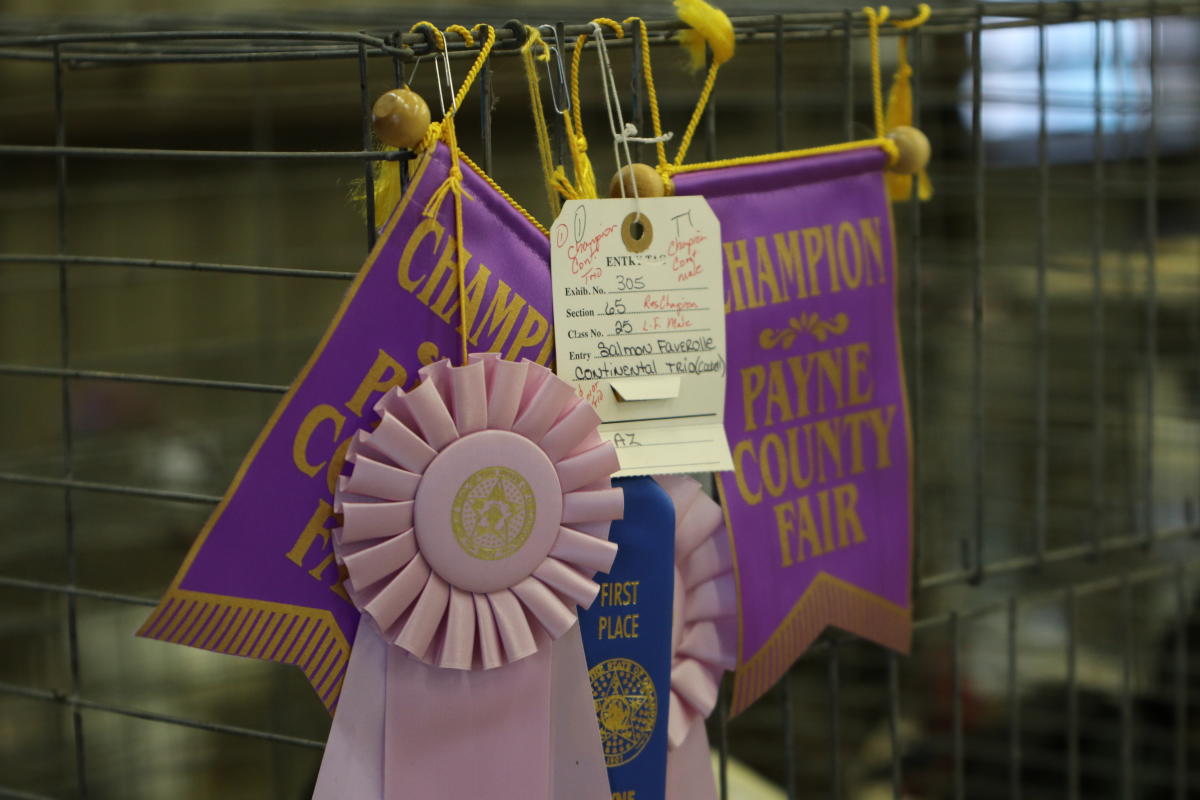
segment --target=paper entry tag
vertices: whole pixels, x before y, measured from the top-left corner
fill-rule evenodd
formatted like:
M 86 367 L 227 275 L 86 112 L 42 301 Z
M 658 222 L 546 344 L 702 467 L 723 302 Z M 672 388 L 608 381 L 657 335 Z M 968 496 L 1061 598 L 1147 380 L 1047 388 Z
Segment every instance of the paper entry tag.
M 617 446 L 622 476 L 732 470 L 732 462 L 723 422 L 727 362 L 719 223 L 706 201 L 699 195 L 671 198 L 568 200 L 550 231 L 557 373 L 595 407 L 602 420 L 600 435 Z

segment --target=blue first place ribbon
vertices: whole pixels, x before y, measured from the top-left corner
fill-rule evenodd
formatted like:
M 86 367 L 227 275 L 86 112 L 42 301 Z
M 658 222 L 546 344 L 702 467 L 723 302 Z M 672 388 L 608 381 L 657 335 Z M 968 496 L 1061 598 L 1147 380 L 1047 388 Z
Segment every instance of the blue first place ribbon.
M 624 491 L 624 519 L 611 525 L 610 538 L 619 548 L 613 568 L 607 576 L 596 575 L 601 590 L 591 608 L 580 615 L 581 631 L 613 800 L 663 800 L 665 793 L 673 606 L 675 509 L 667 492 L 649 476 L 614 480 Z

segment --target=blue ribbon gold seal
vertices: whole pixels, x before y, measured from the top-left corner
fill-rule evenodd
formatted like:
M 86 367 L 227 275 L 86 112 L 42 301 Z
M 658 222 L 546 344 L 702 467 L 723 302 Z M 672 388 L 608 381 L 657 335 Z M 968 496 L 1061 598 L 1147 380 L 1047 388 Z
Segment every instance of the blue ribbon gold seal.
M 638 662 L 624 658 L 613 658 L 601 662 L 589 670 L 589 674 L 607 766 L 614 767 L 629 763 L 641 753 L 653 733 L 658 714 L 658 693 L 648 673 Z
M 674 568 L 674 507 L 667 493 L 650 477 L 616 479 L 625 492 L 625 519 L 613 523 L 609 537 L 620 547 L 613 567 L 607 576 L 596 575 L 601 590 L 591 608 L 580 615 L 581 629 L 613 800 L 662 800 L 665 794 Z

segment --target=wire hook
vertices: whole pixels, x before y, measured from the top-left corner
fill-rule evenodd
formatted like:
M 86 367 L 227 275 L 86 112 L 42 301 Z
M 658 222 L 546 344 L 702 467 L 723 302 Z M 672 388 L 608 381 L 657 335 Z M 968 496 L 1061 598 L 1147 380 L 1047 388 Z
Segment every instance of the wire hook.
M 450 63 L 448 49 L 443 49 L 441 53 L 445 71 L 443 75 L 441 66 L 435 56 L 434 64 L 437 75 L 437 88 L 443 117 L 453 114 L 456 110 L 455 91 L 450 70 Z M 450 100 L 450 111 L 447 112 L 445 99 L 443 95 L 443 83 L 446 87 Z
M 548 45 L 548 51 L 550 55 L 546 63 L 546 68 L 548 79 L 551 89 L 550 93 L 555 111 L 561 116 L 571 110 L 571 100 L 557 28 L 552 25 L 544 24 L 537 27 L 539 32 L 548 31 L 553 40 L 553 44 Z M 550 65 L 551 59 L 557 63 L 558 80 L 556 81 Z
M 405 80 L 405 86 L 412 86 L 415 81 L 415 77 L 422 61 L 429 54 L 423 54 L 415 57 L 411 71 L 408 74 Z
M 626 123 L 622 113 L 619 94 L 608 55 L 602 26 L 593 20 L 592 25 L 592 34 L 595 39 L 607 114 L 613 142 L 614 159 L 618 170 L 622 168 L 622 149 L 624 154 L 624 162 L 632 168 L 632 158 L 629 147 L 631 136 L 636 136 L 638 129 L 631 123 Z M 642 219 L 640 200 L 636 181 L 630 181 L 637 222 Z M 625 180 L 618 180 L 621 197 L 626 198 Z
M 453 85 L 447 44 L 443 34 L 429 23 L 418 23 L 412 30 L 420 30 L 426 38 L 426 52 L 421 56 L 417 58 L 412 73 L 408 78 L 411 83 L 422 58 L 432 54 L 434 58 L 438 96 L 443 118 L 448 116 L 445 97 L 443 90 L 443 83 L 448 90 L 451 108 L 449 114 L 453 114 L 456 109 L 455 92 Z M 444 76 L 437 59 L 437 53 L 440 49 L 445 70 Z

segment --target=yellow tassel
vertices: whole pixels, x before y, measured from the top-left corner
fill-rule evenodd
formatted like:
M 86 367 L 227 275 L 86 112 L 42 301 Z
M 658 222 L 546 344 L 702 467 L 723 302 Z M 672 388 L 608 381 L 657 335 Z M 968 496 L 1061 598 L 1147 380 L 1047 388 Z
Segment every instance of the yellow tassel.
M 400 199 L 400 161 L 376 161 L 373 168 L 373 185 L 374 195 L 373 199 L 376 225 L 381 229 Z M 362 178 L 357 178 L 350 184 L 349 199 L 365 220 L 367 212 L 367 205 L 366 181 Z M 385 145 L 374 148 L 384 152 L 395 152 L 397 148 Z
M 575 185 L 577 194 L 581 198 L 599 198 L 593 167 L 587 153 L 588 142 L 584 136 L 580 135 L 575 137 L 575 144 L 573 150 L 575 158 Z
M 907 35 L 901 35 L 898 40 L 898 64 L 888 95 L 885 116 L 885 130 L 890 131 L 902 126 L 913 126 L 913 102 L 911 84 L 912 69 L 907 57 Z M 906 201 L 912 198 L 912 175 L 887 172 L 886 179 L 889 197 L 893 201 Z M 930 10 L 928 5 L 922 3 L 915 18 L 905 21 L 892 20 L 893 25 L 904 30 L 912 29 L 922 24 L 929 18 Z M 928 201 L 932 196 L 932 185 L 924 168 L 917 173 L 917 195 L 920 201 Z
M 690 26 L 688 30 L 681 31 L 678 36 L 679 42 L 689 55 L 691 67 L 697 71 L 705 66 L 705 44 L 712 51 L 714 64 L 719 66 L 734 56 L 735 39 L 732 23 L 724 12 L 702 0 L 674 0 L 678 19 Z
M 376 225 L 382 227 L 401 198 L 400 183 L 400 171 L 401 163 L 394 161 L 378 162 L 374 178 L 374 195 Z M 383 150 L 393 150 L 396 148 L 386 147 Z
M 400 173 L 402 161 L 380 161 L 376 163 L 373 184 L 376 223 L 381 229 L 401 200 L 401 186 Z M 432 122 L 424 138 L 415 150 L 420 153 L 424 153 L 440 139 L 442 131 L 442 122 Z M 360 179 L 354 182 L 351 198 L 360 207 L 364 216 L 366 199 L 365 182 Z M 393 152 L 398 149 L 389 145 L 378 148 L 385 152 Z
M 911 126 L 913 118 L 911 80 L 912 68 L 902 55 L 899 66 L 893 77 L 893 81 L 889 91 L 885 116 L 885 125 L 888 131 L 900 126 Z M 900 49 L 905 51 L 903 40 L 901 40 Z

